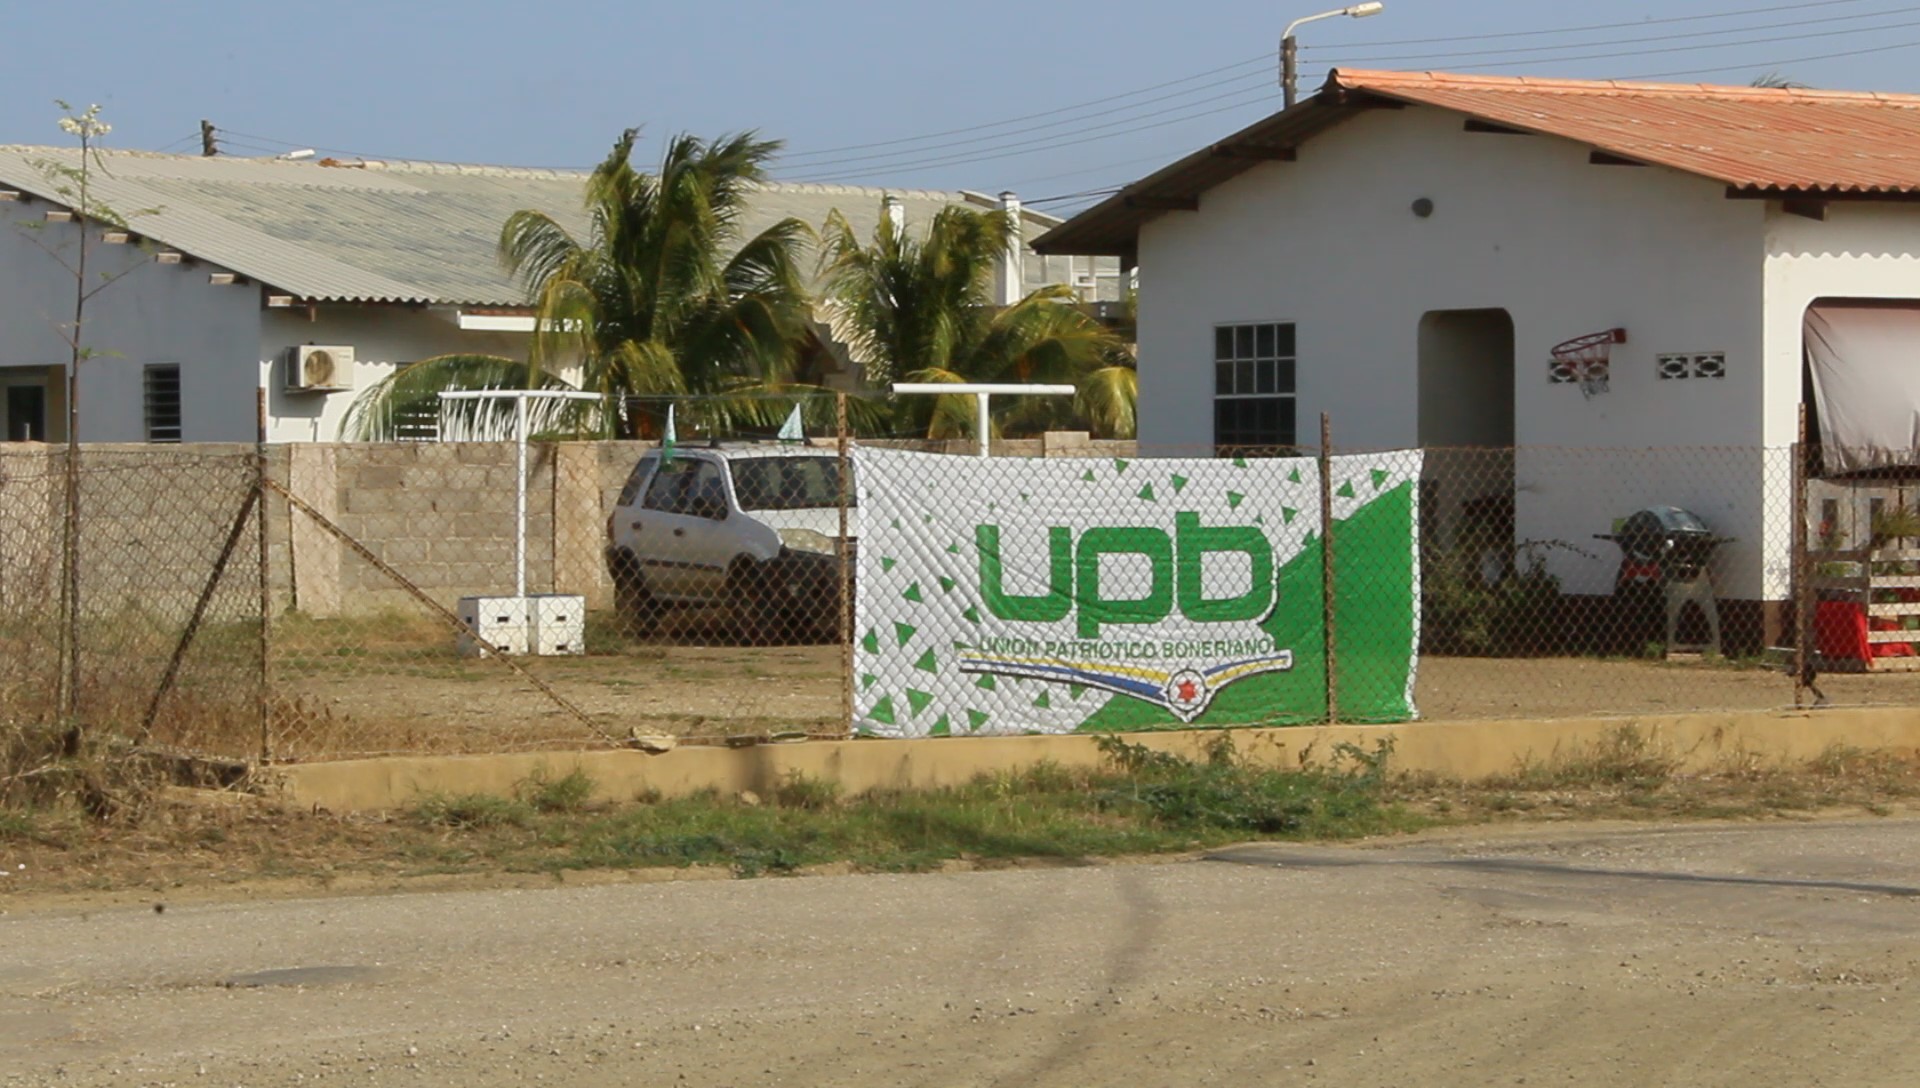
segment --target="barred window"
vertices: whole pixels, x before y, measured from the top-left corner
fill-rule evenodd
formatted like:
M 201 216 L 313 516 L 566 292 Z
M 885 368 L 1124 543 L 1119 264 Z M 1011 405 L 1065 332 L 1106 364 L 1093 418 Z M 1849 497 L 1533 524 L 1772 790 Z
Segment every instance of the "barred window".
M 1225 455 L 1250 452 L 1274 453 L 1289 449 L 1296 444 L 1296 327 L 1290 323 L 1256 323 L 1216 326 L 1214 331 L 1215 405 L 1214 414 L 1216 454 Z
M 153 443 L 179 443 L 182 439 L 181 382 L 179 365 L 175 364 L 147 365 L 144 370 L 144 416 L 147 441 Z

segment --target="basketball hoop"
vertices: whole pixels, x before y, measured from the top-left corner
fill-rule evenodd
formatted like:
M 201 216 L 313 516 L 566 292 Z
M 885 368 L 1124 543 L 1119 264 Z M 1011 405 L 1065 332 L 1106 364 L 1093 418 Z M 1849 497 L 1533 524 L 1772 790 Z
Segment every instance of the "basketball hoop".
M 1621 327 L 1569 339 L 1551 349 L 1551 380 L 1556 383 L 1578 383 L 1584 396 L 1589 399 L 1609 390 L 1610 358 L 1611 346 L 1626 342 L 1626 330 Z

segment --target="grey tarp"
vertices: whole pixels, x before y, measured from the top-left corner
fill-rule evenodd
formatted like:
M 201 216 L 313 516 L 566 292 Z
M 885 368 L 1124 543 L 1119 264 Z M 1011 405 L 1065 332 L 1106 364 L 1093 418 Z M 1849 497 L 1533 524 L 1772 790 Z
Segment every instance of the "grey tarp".
M 1818 413 L 1824 470 L 1828 475 L 1883 468 L 1920 466 L 1920 301 L 1878 302 L 1821 302 L 1809 308 L 1804 319 L 1804 342 Z

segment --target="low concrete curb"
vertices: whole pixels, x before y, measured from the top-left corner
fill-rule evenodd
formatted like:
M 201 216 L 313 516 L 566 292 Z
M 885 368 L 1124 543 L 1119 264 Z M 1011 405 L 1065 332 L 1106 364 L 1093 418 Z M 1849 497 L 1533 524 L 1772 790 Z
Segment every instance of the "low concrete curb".
M 823 741 L 733 748 L 682 747 L 659 755 L 617 750 L 433 757 L 397 757 L 276 767 L 282 799 L 289 805 L 337 811 L 378 811 L 406 807 L 429 793 L 507 795 L 531 774 L 564 775 L 579 767 L 594 779 L 597 799 L 621 801 L 648 796 L 677 797 L 710 790 L 729 795 L 749 791 L 765 794 L 793 774 L 836 781 L 848 793 L 958 786 L 984 774 L 1021 770 L 1046 761 L 1068 767 L 1092 767 L 1101 762 L 1094 737 L 1072 736 Z M 1528 721 L 1418 723 L 1384 726 L 1331 726 L 1235 730 L 1231 735 L 1243 756 L 1268 765 L 1296 766 L 1303 758 L 1323 761 L 1343 741 L 1367 748 L 1390 737 L 1395 746 L 1391 766 L 1396 772 L 1423 772 L 1469 781 L 1577 755 L 1622 727 L 1632 727 L 1691 772 L 1720 766 L 1804 762 L 1835 746 L 1902 752 L 1920 751 L 1920 708 L 1849 709 Z M 1130 742 L 1182 754 L 1199 755 L 1218 730 L 1126 735 Z

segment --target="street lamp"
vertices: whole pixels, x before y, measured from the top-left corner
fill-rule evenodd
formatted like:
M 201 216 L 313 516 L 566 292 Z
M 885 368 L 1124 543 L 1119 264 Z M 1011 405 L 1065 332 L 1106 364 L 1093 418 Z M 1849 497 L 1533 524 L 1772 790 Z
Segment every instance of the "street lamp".
M 1292 107 L 1297 99 L 1297 43 L 1295 37 L 1295 30 L 1305 24 L 1329 18 L 1341 16 L 1363 18 L 1379 14 L 1386 5 L 1378 0 L 1363 2 L 1298 19 L 1286 27 L 1281 39 L 1282 83 L 1285 107 Z

